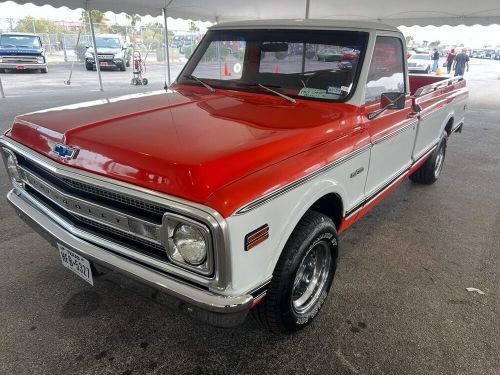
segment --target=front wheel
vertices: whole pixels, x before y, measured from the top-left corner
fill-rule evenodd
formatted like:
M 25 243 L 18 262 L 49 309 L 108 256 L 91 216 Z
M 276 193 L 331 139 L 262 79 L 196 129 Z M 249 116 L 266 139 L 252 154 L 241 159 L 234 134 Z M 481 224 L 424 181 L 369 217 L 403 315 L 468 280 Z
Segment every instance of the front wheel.
M 93 64 L 85 64 L 86 70 L 88 71 L 92 71 L 93 69 Z
M 48 73 L 48 67 L 47 67 L 40 69 L 40 72 L 46 74 Z
M 324 215 L 314 211 L 308 211 L 300 221 L 288 240 L 275 268 L 272 279 L 264 300 L 253 309 L 252 313 L 256 320 L 273 332 L 287 334 L 301 330 L 312 322 L 320 310 L 328 294 L 335 274 L 338 249 L 338 239 L 335 225 L 332 220 Z
M 447 139 L 446 132 L 444 132 L 439 143 L 428 159 L 413 174 L 408 177 L 412 182 L 429 185 L 435 183 L 438 179 L 442 171 L 443 166 L 446 153 Z

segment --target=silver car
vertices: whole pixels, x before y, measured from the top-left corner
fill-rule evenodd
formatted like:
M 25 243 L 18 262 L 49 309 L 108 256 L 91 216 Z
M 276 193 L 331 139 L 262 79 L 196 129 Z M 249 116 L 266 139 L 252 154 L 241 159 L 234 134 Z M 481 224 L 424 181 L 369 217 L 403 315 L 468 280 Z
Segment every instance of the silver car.
M 432 59 L 431 61 L 431 56 L 428 54 L 417 53 L 412 55 L 408 58 L 408 68 L 409 72 L 420 73 L 429 73 L 431 69 Z

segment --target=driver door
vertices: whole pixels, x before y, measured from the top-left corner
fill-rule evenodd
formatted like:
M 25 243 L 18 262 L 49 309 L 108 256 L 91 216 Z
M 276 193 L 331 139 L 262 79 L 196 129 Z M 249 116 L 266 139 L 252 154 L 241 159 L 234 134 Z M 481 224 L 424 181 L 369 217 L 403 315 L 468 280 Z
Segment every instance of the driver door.
M 400 38 L 391 36 L 378 36 L 376 42 L 368 76 L 366 88 L 364 112 L 365 126 L 370 136 L 372 145 L 369 169 L 365 189 L 365 194 L 367 201 L 374 197 L 387 188 L 400 177 L 411 166 L 411 156 L 416 134 L 417 120 L 409 117 L 412 107 L 410 95 L 406 94 L 404 109 L 388 109 L 372 119 L 368 119 L 368 114 L 381 108 L 381 94 L 388 92 L 406 93 L 406 83 L 404 67 L 404 50 Z

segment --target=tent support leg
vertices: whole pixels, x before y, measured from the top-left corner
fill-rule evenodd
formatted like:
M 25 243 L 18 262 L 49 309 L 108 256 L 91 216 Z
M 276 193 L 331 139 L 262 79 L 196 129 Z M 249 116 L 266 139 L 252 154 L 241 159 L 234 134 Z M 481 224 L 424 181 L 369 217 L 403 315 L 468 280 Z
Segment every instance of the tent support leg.
M 309 19 L 310 2 L 310 0 L 306 0 L 305 18 L 305 19 Z
M 164 20 L 165 36 L 165 56 L 167 79 L 165 83 L 165 89 L 167 89 L 169 85 L 170 87 L 171 81 L 170 63 L 169 56 L 168 33 L 167 14 L 166 8 L 163 8 L 163 16 Z
M 87 9 L 87 14 L 89 18 L 92 40 L 94 48 L 94 58 L 96 65 L 96 69 L 99 81 L 99 83 L 100 91 L 104 91 L 102 81 L 100 68 L 100 64 L 97 51 L 97 47 L 96 43 L 94 27 L 91 15 L 91 11 Z
M 5 95 L 2 82 L 1 77 L 0 78 L 0 94 L 2 98 L 5 98 Z

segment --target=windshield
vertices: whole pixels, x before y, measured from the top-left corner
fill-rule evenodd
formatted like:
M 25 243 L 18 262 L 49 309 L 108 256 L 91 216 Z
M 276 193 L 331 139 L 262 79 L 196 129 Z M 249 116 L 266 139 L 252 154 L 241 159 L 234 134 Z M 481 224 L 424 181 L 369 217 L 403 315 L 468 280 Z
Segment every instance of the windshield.
M 330 30 L 288 30 L 274 29 L 272 30 L 213 30 L 207 34 L 177 80 L 178 83 L 200 85 L 191 76 L 201 79 L 212 87 L 238 90 L 268 92 L 259 85 L 264 85 L 289 96 L 334 101 L 346 101 L 354 91 L 363 60 L 369 34 L 365 32 Z
M 98 48 L 121 48 L 121 43 L 119 39 L 118 38 L 110 37 L 109 38 L 105 37 L 96 37 L 96 44 Z
M 3 47 L 10 47 L 31 48 L 40 48 L 41 46 L 40 40 L 38 36 L 11 35 L 2 35 L 0 38 L 0 45 Z

